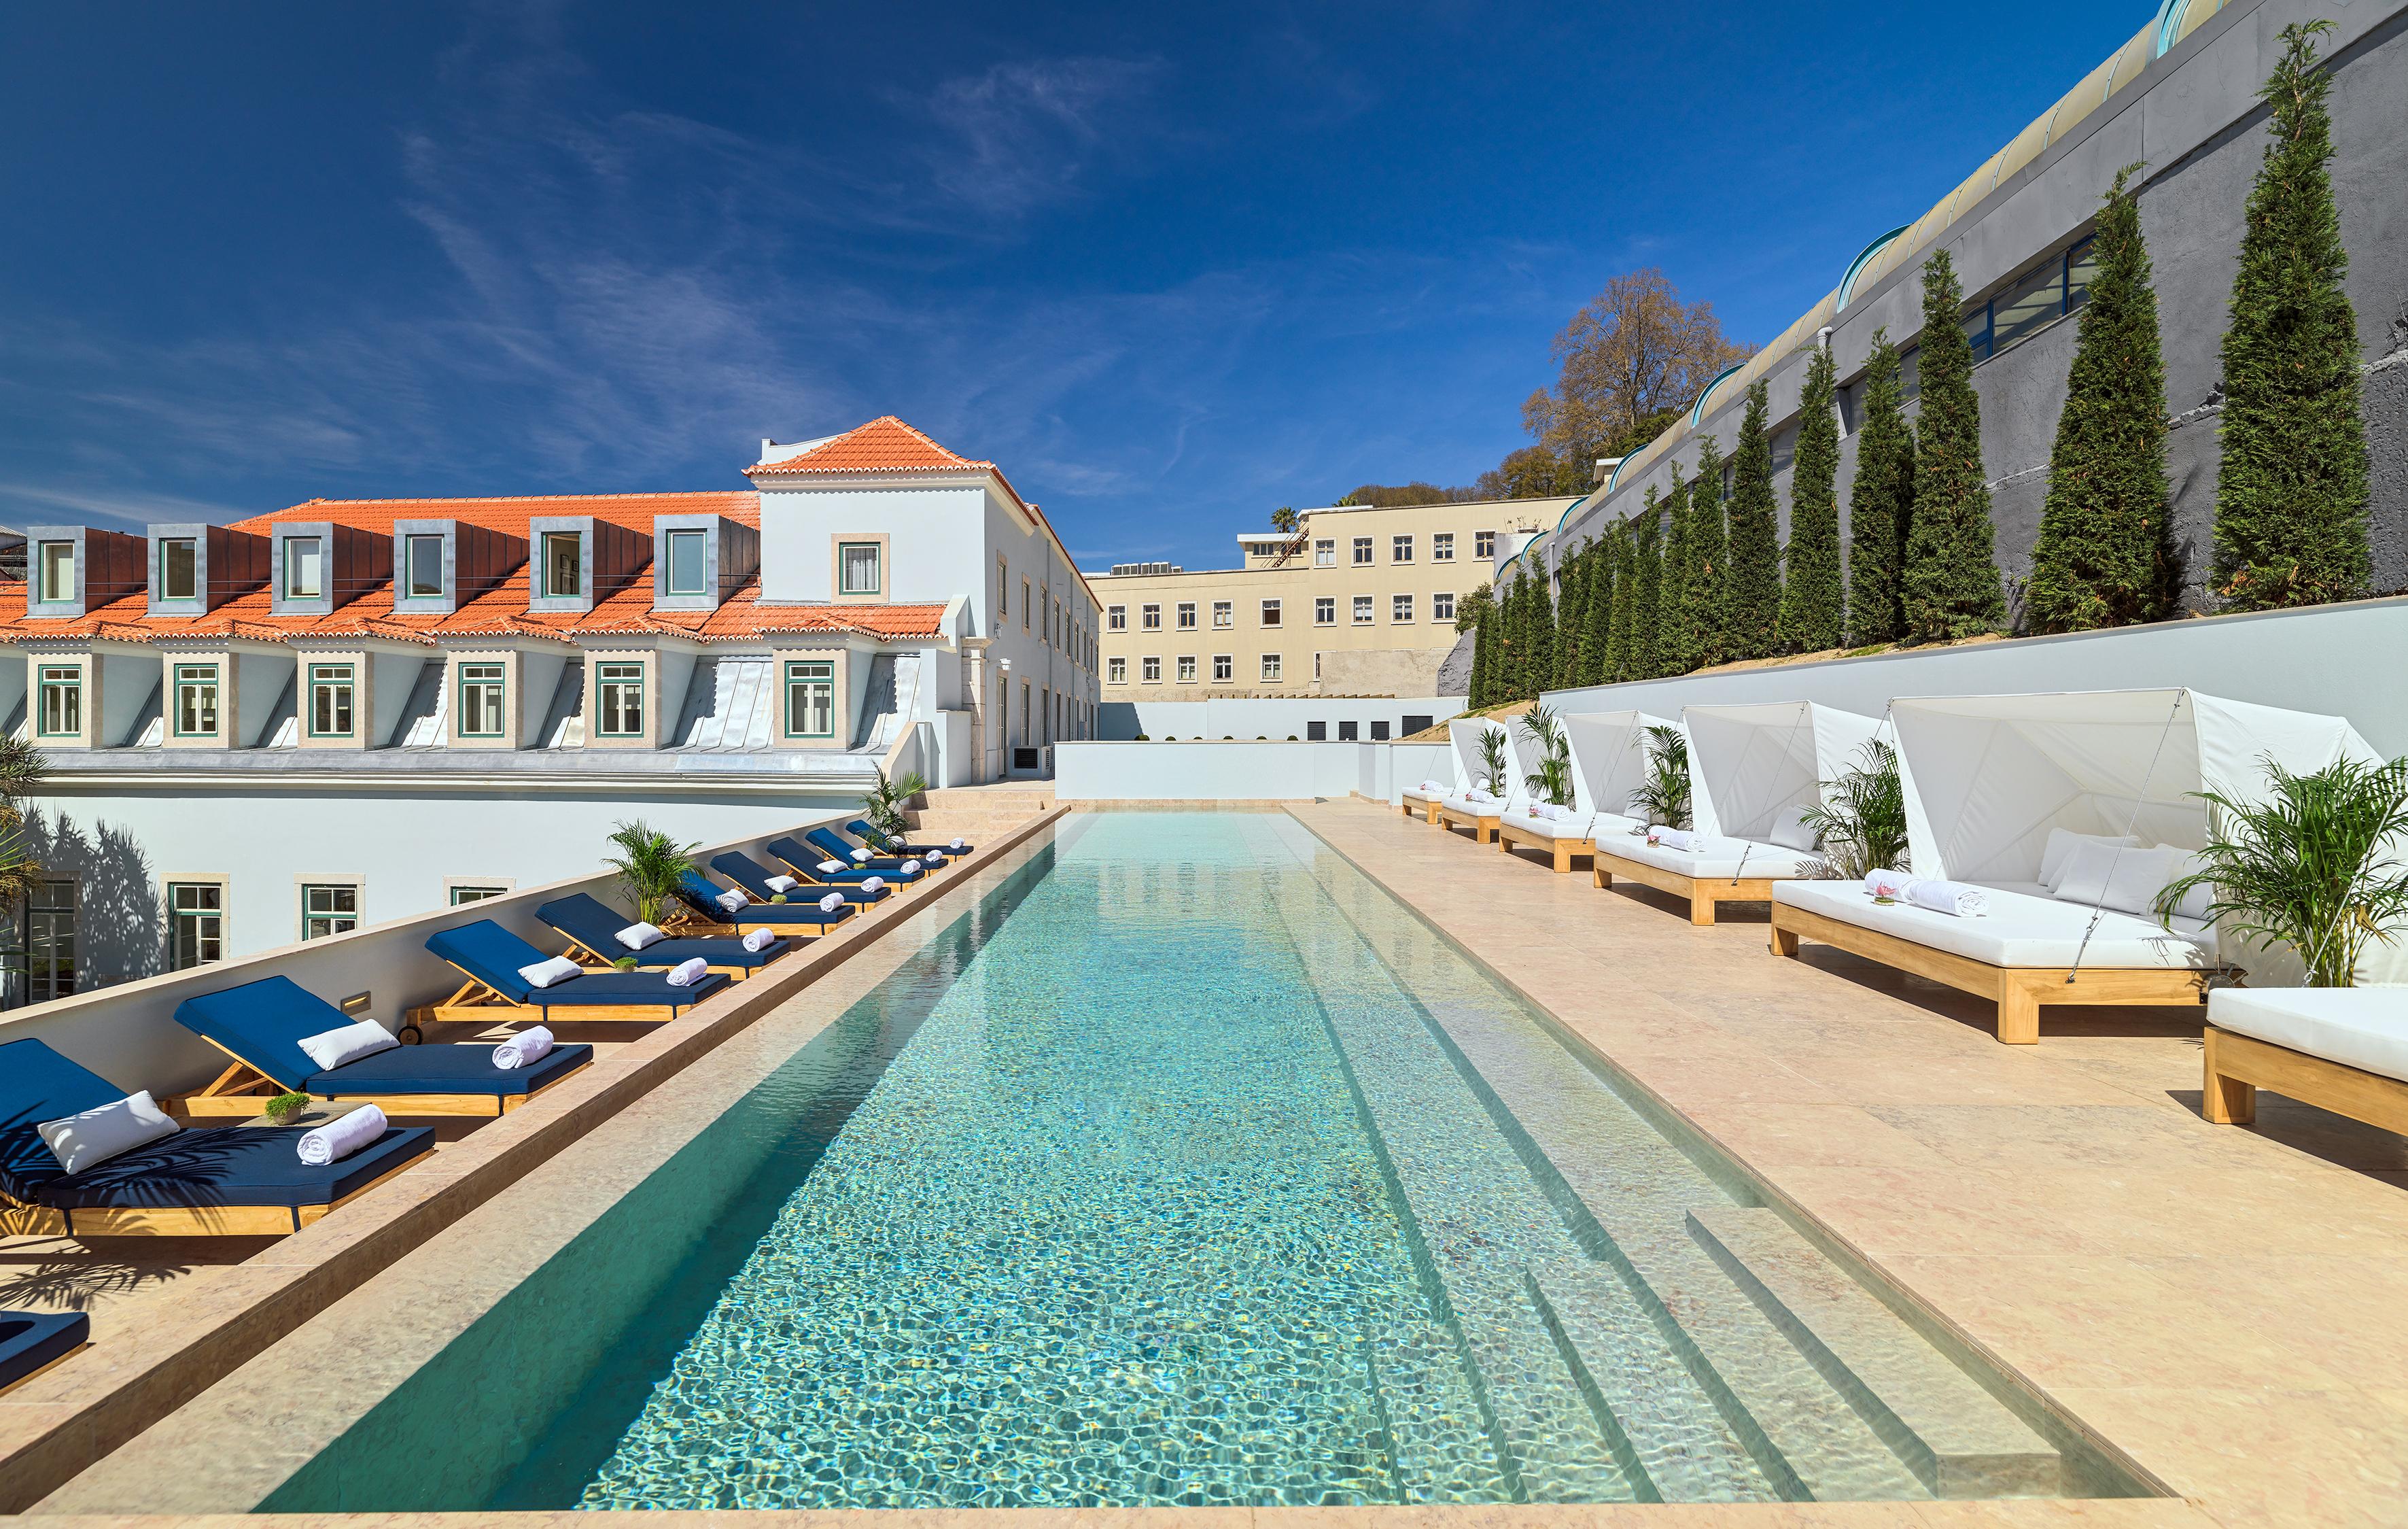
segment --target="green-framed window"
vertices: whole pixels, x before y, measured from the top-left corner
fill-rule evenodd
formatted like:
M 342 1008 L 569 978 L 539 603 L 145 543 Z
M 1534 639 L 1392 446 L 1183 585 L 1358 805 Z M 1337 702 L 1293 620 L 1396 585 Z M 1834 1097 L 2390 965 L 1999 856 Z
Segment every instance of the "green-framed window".
M 178 737 L 215 737 L 220 729 L 220 668 L 214 664 L 179 664 L 174 666 L 174 728 Z
M 597 663 L 596 667 L 597 724 L 599 736 L 619 738 L 641 736 L 645 730 L 644 714 L 645 667 L 641 662 Z
M 180 971 L 222 959 L 224 887 L 221 882 L 169 882 L 167 888 L 170 911 L 169 949 L 170 970 Z
M 785 664 L 786 731 L 789 737 L 831 738 L 835 735 L 835 704 L 834 664 L 832 660 L 796 660 Z
M 355 883 L 305 884 L 302 887 L 302 938 L 305 942 L 352 930 L 358 927 L 360 916 L 361 887 Z
M 465 738 L 503 737 L 506 731 L 506 666 L 499 663 L 464 663 L 459 666 L 459 734 Z
M 323 598 L 325 592 L 323 540 L 314 536 L 287 537 L 283 542 L 282 587 L 284 598 L 290 599 L 314 599 Z
M 311 737 L 351 737 L 354 732 L 355 667 L 347 663 L 311 664 L 308 669 L 309 713 L 308 728 Z
M 839 542 L 838 551 L 840 584 L 839 593 L 846 596 L 875 595 L 882 592 L 882 545 L 876 541 Z
M 163 600 L 191 600 L 198 598 L 198 564 L 196 540 L 192 538 L 166 538 L 159 541 L 158 590 Z
M 449 887 L 449 905 L 457 906 L 507 896 L 511 888 L 501 885 L 473 886 L 454 884 Z
M 36 734 L 46 737 L 77 737 L 82 732 L 82 670 L 77 666 L 42 666 L 39 671 Z
M 707 593 L 707 532 L 700 528 L 671 529 L 666 533 L 666 594 L 672 596 L 700 596 Z

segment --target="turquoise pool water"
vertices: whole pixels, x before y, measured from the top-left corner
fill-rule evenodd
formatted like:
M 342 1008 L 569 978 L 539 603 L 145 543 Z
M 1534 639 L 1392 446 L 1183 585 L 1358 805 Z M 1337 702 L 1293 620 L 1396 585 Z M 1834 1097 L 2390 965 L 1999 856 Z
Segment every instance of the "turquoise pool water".
M 1114 813 L 1072 820 L 1054 844 L 909 962 L 262 1507 L 281 1509 L 1469 1503 L 1930 1496 L 1937 1479 L 1885 1406 L 1717 1262 L 1692 1219 L 1747 1208 L 1745 1186 L 1678 1147 L 1499 985 L 1283 815 Z M 509 1424 L 454 1427 L 464 1385 Z

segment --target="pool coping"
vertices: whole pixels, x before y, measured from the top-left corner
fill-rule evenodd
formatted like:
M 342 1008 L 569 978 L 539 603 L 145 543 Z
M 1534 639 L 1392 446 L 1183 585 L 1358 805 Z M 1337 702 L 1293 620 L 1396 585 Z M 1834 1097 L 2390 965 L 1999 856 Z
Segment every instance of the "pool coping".
M 509 1187 L 698 1060 L 924 910 L 953 900 L 979 878 L 966 876 L 932 883 L 824 936 L 792 958 L 611 1051 L 520 1109 L 492 1120 L 350 1204 L 252 1256 L 190 1295 L 149 1305 L 73 1358 L 0 1397 L 0 1513 L 21 1513 Z M 1052 827 L 1068 809 L 1056 804 L 981 846 L 982 863 L 999 858 Z

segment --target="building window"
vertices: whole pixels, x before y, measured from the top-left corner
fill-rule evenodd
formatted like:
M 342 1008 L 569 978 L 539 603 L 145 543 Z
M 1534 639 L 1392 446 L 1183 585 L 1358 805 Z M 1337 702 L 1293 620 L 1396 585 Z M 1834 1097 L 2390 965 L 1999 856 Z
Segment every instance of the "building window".
M 1412 563 L 1413 556 L 1413 538 L 1410 535 L 1392 536 L 1392 563 Z
M 1431 541 L 1431 558 L 1433 562 L 1450 562 L 1454 560 L 1454 534 L 1441 532 L 1433 534 Z
M 999 556 L 997 563 L 997 579 L 995 618 L 995 630 L 1000 630 L 1009 614 L 1008 593 L 1009 583 L 1008 561 Z
M 1107 660 L 1107 683 L 1114 685 L 1122 685 L 1126 683 L 1126 659 L 1120 656 L 1112 656 Z
M 167 887 L 170 913 L 169 968 L 179 972 L 222 959 L 223 909 L 223 885 L 216 882 L 170 882 Z
M 1316 652 L 1313 656 L 1313 681 L 1317 684 L 1323 681 L 1324 675 L 1324 662 L 1325 655 L 1320 652 Z
M 458 906 L 495 899 L 508 895 L 512 888 L 508 885 L 466 885 L 454 883 L 448 887 L 449 905 Z
M 46 602 L 64 602 L 76 599 L 75 544 L 71 541 L 45 541 L 39 545 L 40 599 Z
M 1336 620 L 1336 600 L 1334 597 L 1320 597 L 1315 599 L 1314 613 L 1314 623 L 1318 626 L 1334 625 Z
M 581 566 L 582 539 L 580 532 L 546 532 L 542 537 L 543 597 L 549 599 L 576 599 L 582 595 Z
M 81 669 L 74 666 L 43 666 L 39 672 L 39 704 L 37 729 L 39 736 L 72 737 L 81 734 Z
M 1234 678 L 1234 656 L 1225 654 L 1212 656 L 1212 678 L 1215 683 L 1232 683 Z
M 1195 656 L 1182 656 L 1177 658 L 1177 679 L 1180 684 L 1195 684 L 1197 677 L 1197 662 Z
M 1314 565 L 1318 567 L 1335 567 L 1335 539 L 1317 539 L 1314 542 Z
M 848 596 L 869 596 L 882 593 L 882 545 L 876 542 L 843 542 L 838 545 L 839 593 Z
M 1115 604 L 1107 608 L 1107 621 L 1108 630 L 1115 632 L 1126 630 L 1126 606 Z
M 1384 719 L 1370 722 L 1370 737 L 1372 741 L 1387 741 L 1390 736 L 1390 724 Z
M 215 736 L 219 729 L 219 668 L 213 664 L 200 665 L 177 665 L 174 669 L 174 725 L 178 737 Z
M 359 924 L 361 887 L 355 883 L 337 884 L 305 884 L 302 887 L 302 941 L 307 942 L 356 930 Z
M 1278 654 L 1267 654 L 1260 656 L 1260 678 L 1267 682 L 1279 682 L 1282 678 L 1283 656 Z
M 444 574 L 444 537 L 438 534 L 410 534 L 406 538 L 405 557 L 408 598 L 440 598 L 445 594 Z
M 1482 530 L 1474 533 L 1475 542 L 1475 557 L 1483 560 L 1493 559 L 1495 553 L 1496 533 L 1492 530 Z
M 707 532 L 699 528 L 671 529 L 666 536 L 666 593 L 671 596 L 701 596 L 707 594 Z
M 1024 632 L 1031 631 L 1031 582 L 1025 576 L 1022 582 L 1022 597 L 1021 607 L 1022 624 Z
M 313 537 L 291 537 L 284 540 L 282 548 L 284 560 L 282 582 L 284 598 L 291 599 L 315 599 L 322 598 L 325 592 L 322 539 Z
M 1989 301 L 1976 306 L 1962 321 L 1977 364 L 2011 349 L 2086 302 L 2087 287 L 2095 268 L 2091 240 L 2086 238 L 2015 281 Z
M 1153 631 L 1161 629 L 1161 608 L 1159 604 L 1149 603 L 1140 607 L 1140 629 Z
M 309 730 L 312 737 L 348 737 L 353 732 L 354 669 L 351 664 L 313 664 L 308 667 Z
M 1392 624 L 1405 624 L 1412 621 L 1414 599 L 1412 594 L 1397 594 L 1392 597 Z
M 1161 680 L 1161 661 L 1159 656 L 1151 656 L 1141 658 L 1141 681 L 1146 684 L 1158 684 Z
M 190 600 L 197 598 L 197 559 L 195 540 L 189 538 L 164 539 L 160 543 L 159 590 L 161 599 L 170 600 Z
M 1282 624 L 1282 600 L 1275 599 L 1262 600 L 1260 610 L 1260 625 L 1265 627 L 1279 627 Z
M 1195 602 L 1180 602 L 1176 608 L 1176 622 L 1178 630 L 1195 630 L 1197 625 L 1197 610 Z
M 1316 720 L 1306 723 L 1306 742 L 1327 742 L 1327 722 Z
M 504 704 L 506 666 L 496 663 L 468 663 L 460 665 L 460 734 L 465 737 L 501 737 L 506 730 Z
M 1354 625 L 1370 625 L 1374 619 L 1374 598 L 1368 595 L 1359 595 L 1353 598 L 1352 618 Z
M 1225 600 L 1212 602 L 1212 624 L 1215 628 L 1226 629 L 1234 627 L 1233 602 Z
M 1443 591 L 1432 594 L 1431 619 L 1436 622 L 1452 622 L 1455 615 L 1455 597 L 1453 592 Z
M 1770 443 L 1771 470 L 1776 474 L 1791 469 L 1794 466 L 1799 437 L 1799 426 L 1793 425 L 1774 434 Z
M 813 738 L 834 738 L 834 660 L 796 660 L 785 664 L 786 713 L 785 728 L 788 737 Z
M 27 1002 L 39 1003 L 74 994 L 78 989 L 78 884 L 71 879 L 39 881 L 27 899 Z
M 1366 566 L 1372 563 L 1374 539 L 1367 536 L 1354 538 L 1352 543 L 1352 562 L 1357 566 Z
M 1338 725 L 1338 742 L 1353 742 L 1359 741 L 1359 727 L 1357 722 L 1353 720 L 1340 720 Z
M 606 737 L 638 737 L 644 733 L 644 692 L 645 666 L 640 662 L 598 663 L 596 669 L 600 735 Z

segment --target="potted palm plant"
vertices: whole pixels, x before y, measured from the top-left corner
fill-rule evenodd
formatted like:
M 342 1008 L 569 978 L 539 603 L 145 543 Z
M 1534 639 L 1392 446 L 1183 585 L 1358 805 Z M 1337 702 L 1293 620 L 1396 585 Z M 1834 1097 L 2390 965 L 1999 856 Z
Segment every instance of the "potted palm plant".
M 864 816 L 880 834 L 889 839 L 899 840 L 908 836 L 910 828 L 906 816 L 906 805 L 927 789 L 927 783 L 919 772 L 908 772 L 891 781 L 881 769 L 877 774 L 877 784 L 864 798 Z
M 639 820 L 616 825 L 609 840 L 621 853 L 605 857 L 606 863 L 618 872 L 620 884 L 636 909 L 638 921 L 661 926 L 677 902 L 678 891 L 684 876 L 691 872 L 694 844 L 682 845 Z
M 1501 728 L 1484 728 L 1479 743 L 1483 770 L 1485 773 L 1485 781 L 1473 783 L 1500 797 L 1505 796 L 1510 768 L 1506 737 Z
M 1863 762 L 1823 787 L 1819 802 L 1803 810 L 1802 819 L 1822 840 L 1822 858 L 1816 872 L 1820 878 L 1859 880 L 1875 870 L 1910 870 L 1906 816 L 1901 777 L 1895 747 L 1881 739 L 1868 740 L 1861 752 Z
M 2197 794 L 2210 808 L 2210 842 L 2197 858 L 2200 868 L 2167 884 L 2156 904 L 2161 919 L 2169 918 L 2186 893 L 2204 885 L 2213 892 L 2207 914 L 2245 937 L 2290 950 L 2302 962 L 2309 987 L 2351 987 L 2370 945 L 2392 943 L 2408 910 L 2408 866 L 2401 858 L 2408 840 L 2408 757 L 2379 765 L 2347 758 L 2301 775 L 2267 760 L 2270 789 L 2262 801 L 2242 801 L 2217 790 Z
M 1568 737 L 1559 720 L 1549 708 L 1541 703 L 1523 718 L 1523 726 L 1536 748 L 1538 769 L 1526 775 L 1525 783 L 1534 799 L 1558 806 L 1570 806 L 1573 793 Z
M 1658 724 L 1646 728 L 1647 777 L 1628 797 L 1632 814 L 1645 824 L 1685 829 L 1691 827 L 1690 803 L 1691 786 L 1686 740 L 1677 727 Z

